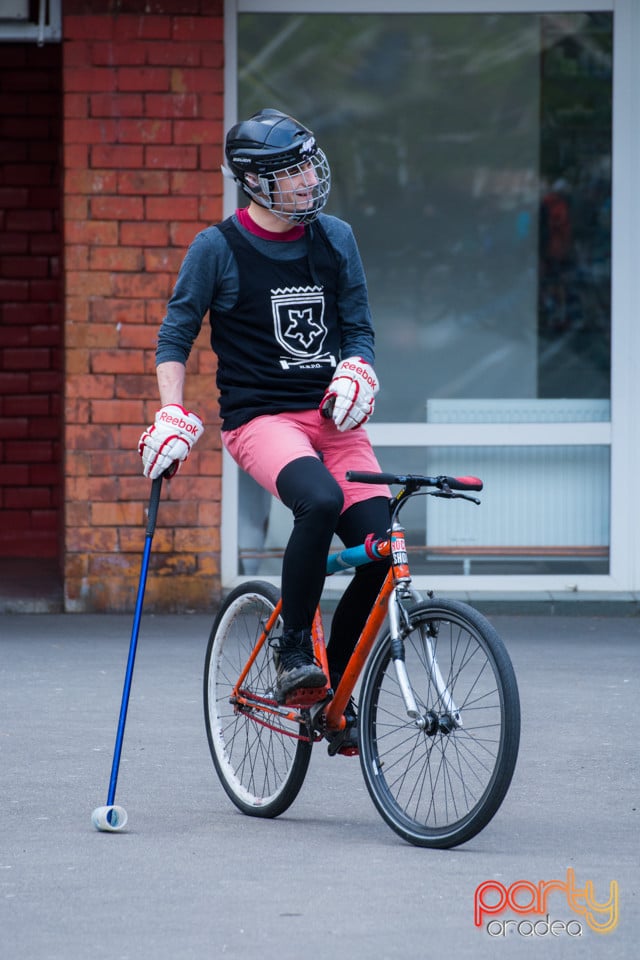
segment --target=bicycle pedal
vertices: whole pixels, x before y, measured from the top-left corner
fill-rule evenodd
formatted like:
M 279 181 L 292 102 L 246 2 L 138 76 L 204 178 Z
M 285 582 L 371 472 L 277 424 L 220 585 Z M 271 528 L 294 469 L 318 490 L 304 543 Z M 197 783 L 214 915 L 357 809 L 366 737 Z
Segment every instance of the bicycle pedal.
M 328 755 L 331 757 L 338 755 L 351 757 L 352 756 L 359 756 L 359 746 L 352 741 L 345 743 L 343 737 L 336 735 L 329 742 L 327 750 Z
M 284 703 L 285 706 L 291 706 L 308 707 L 313 705 L 326 698 L 327 694 L 327 688 L 323 687 L 309 687 L 307 688 L 299 688 L 290 692 L 285 698 Z
M 359 746 L 356 731 L 352 728 L 346 727 L 339 731 L 326 733 L 326 738 L 329 742 L 327 751 L 330 758 L 336 755 L 349 756 L 355 756 L 359 755 Z

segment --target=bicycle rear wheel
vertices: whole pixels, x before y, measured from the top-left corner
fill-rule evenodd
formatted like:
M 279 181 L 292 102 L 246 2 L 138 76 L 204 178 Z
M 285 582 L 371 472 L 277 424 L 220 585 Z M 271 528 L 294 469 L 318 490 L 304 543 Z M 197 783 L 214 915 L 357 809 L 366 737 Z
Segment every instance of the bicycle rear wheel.
M 272 818 L 284 812 L 297 796 L 305 778 L 311 755 L 312 743 L 304 726 L 252 707 L 231 702 L 231 693 L 279 599 L 278 591 L 267 582 L 253 581 L 239 586 L 227 597 L 214 622 L 206 654 L 204 676 L 204 702 L 207 736 L 215 769 L 226 792 L 235 805 L 247 815 Z M 246 693 L 276 707 L 274 696 L 275 670 L 270 644 L 264 642 L 243 684 Z M 281 632 L 282 624 L 278 618 L 273 630 Z
M 404 639 L 407 673 L 422 720 L 422 729 L 407 715 L 390 652 L 390 639 L 388 635 L 375 650 L 364 677 L 360 709 L 360 756 L 364 779 L 375 806 L 389 826 L 408 842 L 419 846 L 449 848 L 468 841 L 488 824 L 502 803 L 512 779 L 519 747 L 520 711 L 517 683 L 509 656 L 496 631 L 483 616 L 466 604 L 444 600 L 420 602 L 409 610 L 410 629 Z

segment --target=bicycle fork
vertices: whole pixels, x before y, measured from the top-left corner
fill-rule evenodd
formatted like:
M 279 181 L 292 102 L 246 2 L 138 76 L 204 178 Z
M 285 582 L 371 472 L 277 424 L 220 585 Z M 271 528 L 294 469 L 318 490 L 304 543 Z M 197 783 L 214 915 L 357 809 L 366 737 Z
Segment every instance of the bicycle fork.
M 407 613 L 402 603 L 402 599 L 419 599 L 419 594 L 409 584 L 403 583 L 393 588 L 388 605 L 388 615 L 391 643 L 391 654 L 399 687 L 404 701 L 407 714 L 418 728 L 430 731 L 435 718 L 429 713 L 422 713 L 418 707 L 406 668 L 404 637 L 408 631 L 409 621 Z M 422 629 L 422 643 L 431 678 L 444 712 L 454 727 L 462 727 L 463 723 L 461 715 L 441 674 L 431 637 Z

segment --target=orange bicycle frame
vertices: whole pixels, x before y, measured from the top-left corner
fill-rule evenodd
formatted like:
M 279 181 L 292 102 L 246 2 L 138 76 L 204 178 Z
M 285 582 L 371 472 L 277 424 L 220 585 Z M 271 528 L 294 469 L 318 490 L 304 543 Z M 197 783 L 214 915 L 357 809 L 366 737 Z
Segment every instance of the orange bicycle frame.
M 398 582 L 405 582 L 411 579 L 405 553 L 400 564 L 392 562 L 339 683 L 327 708 L 325 715 L 326 726 L 330 730 L 339 730 L 345 726 L 344 712 L 387 615 L 390 596 Z M 245 699 L 241 691 L 245 680 L 254 662 L 281 614 L 282 604 L 281 598 L 265 624 L 262 632 L 256 643 L 233 688 L 232 695 L 239 703 Z M 312 625 L 312 636 L 315 656 L 328 678 L 329 669 L 323 621 L 321 611 L 318 606 Z M 394 535 L 398 535 L 400 551 L 404 551 L 404 531 L 399 527 L 392 532 L 392 538 L 377 544 L 379 558 L 396 557 Z M 295 703 L 290 711 L 280 706 L 258 705 L 252 700 L 252 707 L 268 713 L 276 713 L 292 720 L 298 719 Z

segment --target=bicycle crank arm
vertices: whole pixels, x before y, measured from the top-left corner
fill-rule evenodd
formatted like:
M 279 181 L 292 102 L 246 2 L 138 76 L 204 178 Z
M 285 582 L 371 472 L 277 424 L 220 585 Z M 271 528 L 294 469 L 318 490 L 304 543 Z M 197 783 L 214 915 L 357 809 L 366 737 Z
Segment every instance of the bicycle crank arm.
M 240 691 L 239 690 L 238 694 L 230 698 L 230 703 L 232 703 L 236 709 L 241 710 L 246 713 L 252 711 L 268 714 L 296 723 L 302 722 L 302 718 L 299 711 L 285 706 L 279 706 L 275 700 Z

